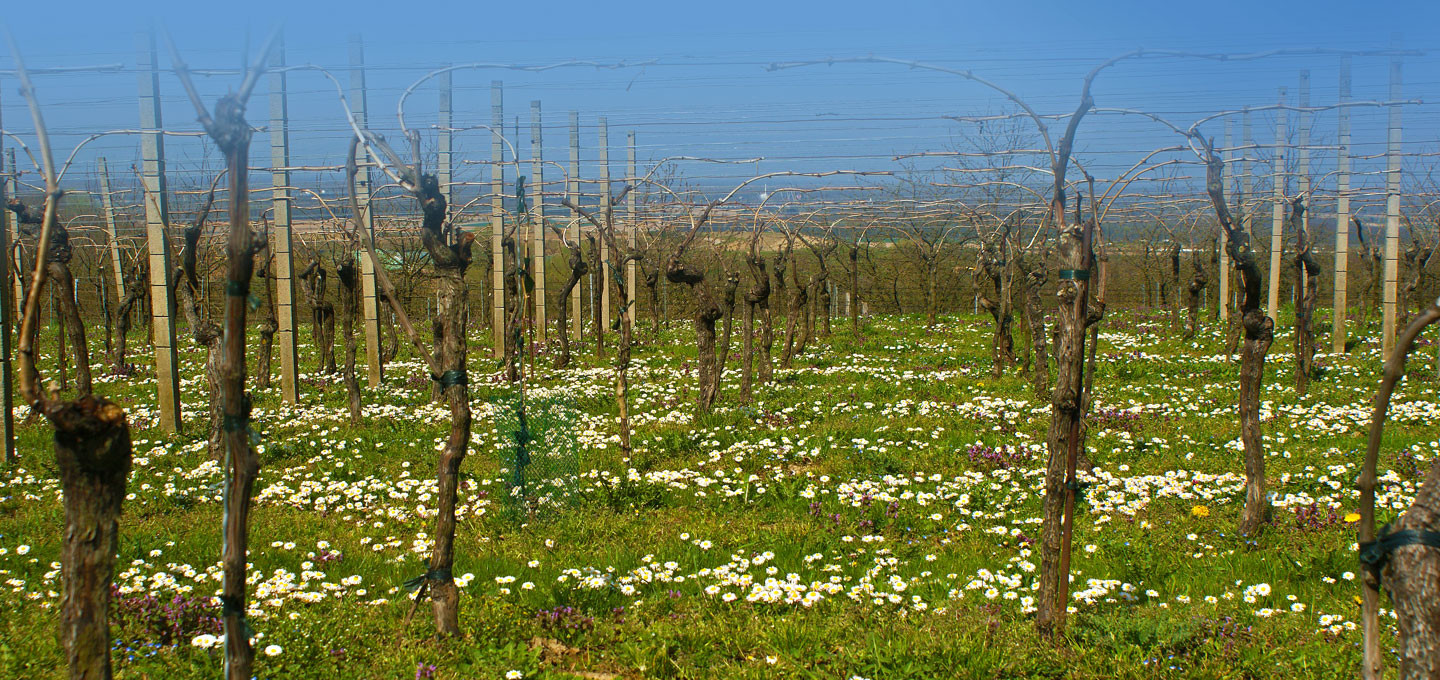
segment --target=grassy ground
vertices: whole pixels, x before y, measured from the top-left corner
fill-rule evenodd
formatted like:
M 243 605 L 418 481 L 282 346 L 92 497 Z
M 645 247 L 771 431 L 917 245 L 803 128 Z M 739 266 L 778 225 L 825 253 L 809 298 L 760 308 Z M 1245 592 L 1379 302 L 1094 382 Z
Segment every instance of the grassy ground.
M 475 376 L 476 436 L 465 469 L 455 574 L 462 581 L 462 639 L 436 642 L 424 607 L 407 626 L 404 581 L 422 572 L 434 516 L 434 461 L 448 412 L 431 403 L 423 367 L 402 355 L 378 390 L 367 391 L 365 424 L 348 425 L 339 381 L 308 374 L 300 406 L 281 405 L 277 388 L 256 395 L 263 464 L 251 526 L 251 620 L 261 647 L 260 678 L 723 677 L 727 678 L 1148 677 L 1354 677 L 1359 661 L 1353 525 L 1354 487 L 1378 365 L 1378 347 L 1362 344 L 1347 358 L 1326 356 L 1308 397 L 1293 393 L 1288 329 L 1274 342 L 1262 406 L 1276 519 L 1259 537 L 1235 536 L 1243 482 L 1234 399 L 1237 367 L 1220 358 L 1220 328 L 1212 323 L 1195 341 L 1182 341 L 1159 314 L 1120 312 L 1107 319 L 1100 345 L 1087 497 L 1076 520 L 1072 623 L 1059 643 L 1037 638 L 1030 627 L 1048 406 L 1017 373 L 990 379 L 986 324 L 978 317 L 946 317 L 931 331 L 916 317 L 870 319 L 857 339 L 843 322 L 745 407 L 735 404 L 739 373 L 733 360 L 717 412 L 694 419 L 692 334 L 679 324 L 639 350 L 632 378 L 637 448 L 631 460 L 619 457 L 609 371 L 588 346 L 571 371 L 538 370 L 529 395 L 546 428 L 530 468 L 530 509 L 510 501 L 506 388 Z M 216 678 L 221 664 L 209 595 L 219 592 L 221 470 L 205 452 L 202 356 L 189 346 L 183 352 L 186 435 L 167 437 L 147 425 L 154 381 L 139 377 L 107 378 L 96 391 L 124 402 L 136 423 L 134 468 L 120 546 L 115 663 L 120 678 Z M 21 463 L 0 478 L 0 677 L 62 677 L 56 618 L 61 510 L 46 425 L 20 427 Z M 1438 445 L 1429 426 L 1438 409 L 1431 360 L 1413 364 L 1428 374 L 1401 384 L 1382 459 L 1382 522 L 1406 506 Z M 472 333 L 472 371 L 493 373 L 485 330 Z

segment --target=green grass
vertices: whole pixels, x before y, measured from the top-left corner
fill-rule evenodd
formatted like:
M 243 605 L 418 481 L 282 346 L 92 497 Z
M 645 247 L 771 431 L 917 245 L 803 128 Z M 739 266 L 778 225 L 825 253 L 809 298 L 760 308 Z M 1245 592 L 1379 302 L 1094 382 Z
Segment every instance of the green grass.
M 1181 341 L 1161 315 L 1118 311 L 1103 326 L 1095 406 L 1112 414 L 1091 425 L 1091 487 L 1075 523 L 1074 614 L 1063 640 L 1037 638 L 1027 610 L 1040 557 L 1028 542 L 1038 536 L 1047 409 L 1017 372 L 990 379 L 987 324 L 980 317 L 947 317 L 931 332 L 919 317 L 868 318 L 863 340 L 850 336 L 846 319 L 744 407 L 736 403 L 740 369 L 732 359 L 716 413 L 693 419 L 693 335 L 680 323 L 637 351 L 632 386 L 636 452 L 620 458 L 609 372 L 586 342 L 572 370 L 554 371 L 544 359 L 531 384 L 532 398 L 564 397 L 578 453 L 576 469 L 538 510 L 525 514 L 502 502 L 509 476 L 493 405 L 511 393 L 492 380 L 488 330 L 471 330 L 475 438 L 465 464 L 455 574 L 462 578 L 462 639 L 434 641 L 426 607 L 406 626 L 405 580 L 422 572 L 432 526 L 435 446 L 447 429 L 448 413 L 430 402 L 423 364 L 402 354 L 379 390 L 366 390 L 366 423 L 349 426 L 339 380 L 306 381 L 300 406 L 281 406 L 277 387 L 255 395 L 262 465 L 250 530 L 252 626 L 284 651 L 256 662 L 259 678 L 410 678 L 433 664 L 438 678 L 570 677 L 579 672 L 674 678 L 1197 677 L 1353 677 L 1359 668 L 1357 584 L 1353 526 L 1340 519 L 1356 507 L 1354 487 L 1378 365 L 1378 347 L 1362 344 L 1350 357 L 1322 357 L 1323 373 L 1303 399 L 1292 389 L 1290 337 L 1284 323 L 1271 351 L 1262 406 L 1276 521 L 1257 537 L 1235 536 L 1243 483 L 1234 400 L 1236 367 L 1218 358 L 1221 328 L 1213 322 L 1193 341 Z M 204 449 L 202 354 L 185 342 L 185 435 L 138 429 L 116 581 L 126 599 L 206 596 L 218 592 L 221 472 Z M 56 623 L 61 508 L 45 423 L 19 427 L 21 463 L 0 476 L 0 677 L 59 678 L 64 663 Z M 1382 458 L 1382 522 L 1407 506 L 1437 446 L 1428 427 L 1437 399 L 1430 361 L 1415 361 L 1415 374 L 1400 387 Z M 178 640 L 129 616 L 112 628 L 120 678 L 215 678 L 222 664 L 217 651 L 191 644 L 205 624 L 186 623 Z M 153 384 L 134 376 L 96 386 L 134 411 L 154 403 Z M 971 458 L 973 447 L 1003 447 L 1018 464 L 1002 469 Z M 1314 504 L 1315 520 L 1296 514 Z

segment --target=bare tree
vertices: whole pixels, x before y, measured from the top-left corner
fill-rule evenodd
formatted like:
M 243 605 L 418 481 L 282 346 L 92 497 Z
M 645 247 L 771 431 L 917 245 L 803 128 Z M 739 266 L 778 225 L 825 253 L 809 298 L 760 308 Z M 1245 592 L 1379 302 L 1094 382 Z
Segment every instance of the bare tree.
M 982 238 L 977 264 L 974 270 L 979 303 L 992 317 L 992 331 L 991 348 L 992 358 L 991 377 L 998 379 L 1007 367 L 1013 366 L 1015 362 L 1012 331 L 1013 319 L 1013 305 L 1012 284 L 1017 264 L 1010 255 L 1011 241 L 1010 235 L 1011 223 L 1007 220 L 987 238 Z
M 1082 118 L 1094 105 L 1089 88 L 1097 73 L 1117 60 L 1112 60 L 1093 69 L 1085 79 L 1080 100 L 1052 157 L 1053 184 L 1048 214 L 1058 238 L 1057 254 L 1060 261 L 1055 351 L 1056 379 L 1051 401 L 1051 420 L 1047 438 L 1048 460 L 1045 479 L 1045 495 L 1041 550 L 1040 587 L 1037 594 L 1037 630 L 1049 634 L 1064 627 L 1068 600 L 1071 533 L 1076 492 L 1080 489 L 1076 474 L 1081 428 L 1088 399 L 1084 395 L 1084 347 L 1087 328 L 1100 320 L 1104 308 L 1091 307 L 1090 273 L 1094 263 L 1093 240 L 1098 216 L 1074 226 L 1066 225 L 1066 171 L 1070 163 L 1076 131 Z M 1036 123 L 1044 130 L 1037 116 Z
M 1376 241 L 1376 235 L 1371 231 L 1371 237 L 1367 240 L 1366 235 L 1367 229 L 1356 214 L 1350 219 L 1355 226 L 1359 245 L 1358 256 L 1362 276 L 1359 288 L 1360 314 L 1359 325 L 1362 331 L 1368 327 L 1371 311 L 1380 308 L 1381 252 Z
M 570 270 L 566 283 L 562 288 L 560 297 L 561 305 L 558 328 L 560 349 L 553 366 L 558 369 L 567 367 L 571 360 L 571 354 L 569 334 L 571 312 L 569 308 L 571 293 L 590 270 L 579 241 L 572 242 L 567 239 L 563 229 L 551 226 L 557 237 L 568 249 L 568 263 Z
M 125 274 L 126 294 L 113 309 L 113 316 L 116 336 L 110 359 L 113 372 L 119 374 L 130 372 L 126 360 L 128 338 L 133 318 L 141 312 L 137 309 L 143 296 L 148 295 L 148 289 L 144 282 L 148 280 L 148 255 L 136 255 Z
M 296 277 L 302 282 L 302 288 L 311 307 L 312 339 L 316 347 L 319 370 L 327 374 L 333 374 L 337 371 L 334 350 L 335 312 L 334 306 L 328 299 L 327 291 L 328 272 L 318 256 Z
M 806 286 L 813 292 L 810 296 L 812 303 L 805 316 L 804 332 L 796 354 L 803 353 L 809 340 L 815 337 L 815 315 L 821 315 L 823 319 L 823 331 L 827 336 L 830 332 L 830 321 L 829 308 L 832 300 L 829 291 L 829 271 L 827 262 L 838 246 L 838 242 L 829 238 L 829 229 L 815 238 L 807 239 L 801 230 L 796 234 L 816 258 L 817 270 L 810 277 Z
M 465 273 L 471 263 L 474 235 L 455 226 L 448 218 L 448 208 L 435 175 L 422 172 L 418 132 L 406 130 L 412 153 L 411 162 L 407 164 L 378 136 L 359 127 L 352 115 L 348 117 L 356 134 L 347 155 L 347 184 L 354 228 L 375 268 L 377 284 L 384 290 L 398 321 L 418 355 L 427 359 L 433 379 L 442 385 L 452 421 L 437 464 L 437 509 L 434 539 L 427 571 L 413 582 L 420 587 L 414 599 L 417 604 L 428 591 L 437 636 L 459 636 L 459 592 L 452 575 L 460 469 L 468 451 L 472 419 L 468 394 L 466 311 L 468 305 Z M 441 349 L 438 362 L 424 347 L 377 256 L 373 235 L 359 221 L 361 213 L 355 189 L 357 149 L 362 141 L 368 152 L 401 187 L 414 197 L 422 214 L 421 241 L 435 268 L 440 336 L 434 340 Z M 523 195 L 523 184 L 518 185 L 517 194 Z
M 768 303 L 761 309 L 760 360 L 757 375 L 760 384 L 767 385 L 773 381 L 773 367 L 772 355 L 774 344 L 774 311 Z M 785 279 L 785 273 L 788 262 L 789 252 L 788 247 L 777 250 L 772 260 L 771 272 L 773 279 L 768 298 L 784 299 L 787 286 Z
M 722 311 L 708 285 L 704 268 L 687 261 L 686 256 L 703 226 L 708 222 L 716 203 L 710 203 L 692 224 L 685 237 L 667 259 L 666 278 L 669 282 L 687 286 L 691 291 L 694 307 L 692 318 L 697 344 L 698 385 L 697 404 L 698 411 L 703 414 L 710 411 L 717 395 L 716 366 L 716 343 L 715 322 L 722 317 Z
M 1429 266 L 1438 248 L 1436 244 L 1428 241 L 1416 224 L 1408 220 L 1410 243 L 1402 254 L 1402 258 L 1405 268 L 1412 274 L 1399 291 L 1399 298 L 1396 304 L 1400 314 L 1399 322 L 1402 326 L 1407 324 L 1412 314 L 1412 301 L 1418 297 L 1417 292 L 1423 289 L 1429 276 Z
M 786 287 L 784 276 L 787 265 L 791 275 L 792 283 L 786 320 L 785 338 L 782 351 L 781 368 L 789 369 L 795 352 L 797 329 L 802 322 L 801 317 L 808 300 L 808 290 L 801 280 L 798 265 L 794 257 L 794 242 L 796 238 L 796 231 L 785 229 L 785 244 L 783 250 L 783 258 L 777 256 L 776 265 L 777 284 L 783 293 Z
M 1378 453 L 1383 437 L 1383 429 L 1394 388 L 1405 375 L 1405 362 L 1422 330 L 1440 319 L 1440 299 L 1426 308 L 1404 329 L 1384 364 L 1382 383 L 1375 394 L 1366 452 L 1359 481 L 1360 501 L 1359 551 L 1363 567 L 1362 590 L 1363 663 L 1361 676 L 1367 680 L 1378 680 L 1384 676 L 1380 640 L 1379 606 L 1381 577 L 1390 592 L 1398 627 L 1399 677 L 1406 680 L 1418 680 L 1440 676 L 1440 553 L 1435 548 L 1440 547 L 1440 458 L 1432 460 L 1428 474 L 1410 507 L 1378 537 L 1375 528 L 1375 514 Z
M 269 389 L 271 381 L 274 338 L 279 329 L 276 306 L 276 275 L 273 270 L 274 258 L 270 243 L 269 218 L 262 215 L 262 228 L 258 238 L 261 250 L 257 257 L 256 278 L 261 284 L 265 296 L 260 305 L 262 315 L 259 325 L 260 343 L 257 354 L 256 385 L 258 389 Z
M 953 238 L 962 229 L 958 223 L 947 226 L 942 224 L 937 227 L 922 215 L 909 215 L 896 226 L 924 275 L 925 286 L 926 326 L 934 327 L 938 320 L 939 292 L 939 275 L 945 261 L 959 242 Z M 1013 349 L 1009 362 L 1013 364 Z
M 1198 331 L 1199 321 L 1199 309 L 1204 293 L 1209 281 L 1209 276 L 1199 257 L 1198 250 L 1192 254 L 1192 276 L 1187 288 L 1187 300 L 1188 322 L 1184 335 L 1184 339 L 1192 339 Z
M 1015 270 L 1023 274 L 1022 303 L 1025 323 L 1030 337 L 1030 351 L 1026 355 L 1033 354 L 1033 362 L 1029 367 L 1032 388 L 1037 399 L 1043 399 L 1049 389 L 1049 372 L 1048 339 L 1041 300 L 1041 292 L 1047 282 L 1049 274 L 1044 253 L 1032 258 L 1027 258 L 1023 251 L 1017 251 L 1015 258 Z M 998 364 L 992 366 L 992 374 L 999 368 Z M 1001 338 L 997 330 L 996 341 Z M 997 351 L 995 359 L 1000 359 Z
M 120 513 L 132 460 L 130 432 L 125 411 L 116 404 L 85 390 L 73 400 L 61 400 L 56 392 L 44 394 L 35 358 L 41 294 L 54 270 L 49 265 L 49 259 L 68 260 L 68 245 L 57 212 L 63 190 L 37 96 L 21 55 L 11 39 L 17 75 L 33 121 L 45 184 L 45 201 L 35 248 L 35 260 L 25 297 L 17 347 L 20 395 L 35 413 L 43 414 L 54 428 L 54 446 L 64 508 L 61 554 L 60 640 L 65 653 L 70 679 L 108 680 L 111 676 L 108 618 L 114 565 L 117 555 Z
M 361 293 L 359 271 L 355 263 L 354 251 L 346 249 L 345 255 L 336 267 L 341 306 L 341 320 L 344 355 L 341 374 L 346 389 L 350 423 L 360 424 L 362 416 L 362 400 L 356 370 L 357 341 L 355 335 L 355 320 L 359 313 Z
M 67 336 L 75 358 L 77 389 L 80 397 L 92 392 L 91 368 L 84 324 L 76 301 L 74 278 L 69 265 L 73 256 L 68 229 L 57 217 L 50 236 L 49 247 L 51 251 L 46 258 L 57 309 L 56 319 L 61 357 L 61 372 L 60 385 L 64 385 L 64 356 Z M 11 199 L 8 208 L 15 213 L 20 226 L 41 224 L 42 217 L 34 213 L 18 199 Z
M 742 324 L 742 374 L 740 390 L 740 401 L 747 403 L 752 400 L 753 378 L 755 370 L 754 331 L 755 316 L 759 313 L 764 329 L 768 333 L 770 312 L 769 301 L 771 286 L 765 262 L 758 249 L 759 240 L 763 232 L 763 223 L 757 219 L 749 241 L 746 263 L 752 275 L 753 285 L 747 289 L 744 297 L 745 305 Z M 761 383 L 765 384 L 768 373 L 769 355 L 767 347 L 761 358 Z
M 224 305 L 222 387 L 226 469 L 222 596 L 222 618 L 226 634 L 225 669 L 227 680 L 247 680 L 253 676 L 254 652 L 245 618 L 248 541 L 248 520 L 253 484 L 261 464 L 251 444 L 250 397 L 246 390 L 246 319 L 256 251 L 260 249 L 251 231 L 248 174 L 248 155 L 252 129 L 244 117 L 245 105 L 268 60 L 275 38 L 271 38 L 247 71 L 238 91 L 219 98 L 212 114 L 203 103 L 175 46 L 170 44 L 175 71 L 196 111 L 199 122 L 225 157 L 228 180 L 230 232 L 227 241 L 225 301 Z
M 1303 219 L 1305 208 L 1303 197 L 1296 197 L 1292 202 L 1290 216 L 1292 229 L 1296 235 L 1295 280 L 1296 301 L 1295 306 L 1295 335 L 1294 342 L 1295 358 L 1294 375 L 1296 394 L 1304 396 L 1307 392 L 1314 366 L 1315 340 L 1312 319 L 1319 292 L 1320 265 L 1313 255 Z
M 1167 262 L 1166 275 L 1161 281 L 1160 294 L 1160 300 L 1170 319 L 1171 331 L 1181 331 L 1179 310 L 1180 300 L 1179 292 L 1180 286 L 1181 254 L 1181 244 L 1172 232 L 1170 243 L 1166 244 L 1165 253 Z
M 859 312 L 861 303 L 859 255 L 863 247 L 868 252 L 869 242 L 867 236 L 868 227 L 858 230 L 854 238 L 845 240 L 845 251 L 848 264 L 846 270 L 848 279 L 850 298 L 847 306 L 851 324 L 852 333 L 858 343 L 860 339 L 860 329 Z
M 1264 373 L 1264 360 L 1273 341 L 1274 321 L 1261 310 L 1263 281 L 1256 254 L 1250 243 L 1250 235 L 1235 226 L 1225 198 L 1222 178 L 1223 161 L 1214 151 L 1213 144 L 1195 131 L 1190 137 L 1201 147 L 1207 167 L 1206 187 L 1219 222 L 1226 235 L 1226 249 L 1241 277 L 1243 297 L 1240 305 L 1244 343 L 1242 350 L 1238 404 L 1246 475 L 1246 499 L 1238 530 L 1245 535 L 1253 535 L 1270 518 L 1270 505 L 1265 493 L 1265 457 L 1259 417 L 1259 403 Z
M 619 240 L 615 238 L 614 207 L 620 203 L 633 187 L 626 185 L 618 196 L 602 196 L 603 208 L 600 217 L 574 203 L 568 198 L 562 200 L 562 204 L 576 213 L 595 227 L 600 239 L 609 247 L 610 254 L 608 270 L 601 272 L 602 278 L 612 289 L 616 300 L 629 301 L 631 292 L 627 289 L 626 264 L 643 259 L 643 251 L 620 244 Z M 629 371 L 633 344 L 633 325 L 627 309 L 623 308 L 618 311 L 616 319 L 621 335 L 616 351 L 615 372 L 615 395 L 619 424 L 621 454 L 628 457 L 632 451 L 628 399 Z M 562 328 L 569 321 L 562 316 Z M 572 279 L 578 278 L 572 269 Z M 733 307 L 733 286 L 731 297 Z
M 199 244 L 205 230 L 205 225 L 214 203 L 214 192 L 223 174 L 217 174 L 195 220 L 184 229 L 181 253 L 181 265 L 174 279 L 180 298 L 179 303 L 195 342 L 206 350 L 206 378 L 208 387 L 209 419 L 208 451 L 212 460 L 221 461 L 225 458 L 225 441 L 223 428 L 224 406 L 223 386 L 225 369 L 221 327 L 212 322 L 198 298 L 200 288 L 199 267 Z

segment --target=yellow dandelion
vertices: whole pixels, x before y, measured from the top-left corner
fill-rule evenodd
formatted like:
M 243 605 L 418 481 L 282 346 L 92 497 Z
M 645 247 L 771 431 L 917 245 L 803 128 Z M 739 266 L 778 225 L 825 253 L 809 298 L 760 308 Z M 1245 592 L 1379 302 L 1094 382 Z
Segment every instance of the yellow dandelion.
M 1197 505 L 1191 508 L 1191 513 L 1193 517 L 1207 517 L 1210 515 L 1210 511 L 1208 507 L 1204 505 Z
M 1352 512 L 1344 516 L 1344 521 L 1347 523 L 1355 523 L 1361 520 L 1361 514 Z

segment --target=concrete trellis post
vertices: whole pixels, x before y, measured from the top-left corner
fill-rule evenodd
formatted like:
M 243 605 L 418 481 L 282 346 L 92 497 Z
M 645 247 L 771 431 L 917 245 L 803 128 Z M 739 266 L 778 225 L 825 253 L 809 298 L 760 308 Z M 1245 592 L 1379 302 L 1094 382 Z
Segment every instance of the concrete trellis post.
M 160 429 L 168 433 L 179 432 L 181 420 L 174 314 L 175 310 L 169 241 L 166 232 L 168 225 L 168 201 L 165 171 L 163 129 L 160 104 L 158 58 L 153 34 L 146 32 L 139 35 L 137 68 L 138 74 L 140 114 L 143 192 L 146 217 L 152 321 L 152 342 L 155 350 Z
M 1332 343 L 1332 351 L 1337 354 L 1344 353 L 1347 337 L 1348 309 L 1348 237 L 1350 218 L 1350 150 L 1351 138 L 1349 109 L 1343 106 L 1337 110 L 1338 124 L 1336 225 Z M 1351 95 L 1350 56 L 1341 56 L 1338 100 L 1343 105 Z
M 569 182 L 566 190 L 572 201 L 578 206 L 581 202 L 579 191 L 579 111 L 570 111 L 569 116 Z M 571 291 L 572 334 L 578 339 L 582 337 L 583 316 L 581 287 L 578 283 Z M 579 221 L 576 221 L 569 234 L 572 242 L 579 243 L 580 233 Z
M 447 71 L 437 76 L 438 93 L 437 140 L 437 166 L 436 173 L 441 195 L 445 198 L 447 206 L 453 206 L 453 129 L 453 83 L 452 72 Z
M 633 186 L 626 196 L 626 208 L 625 212 L 628 230 L 628 244 L 631 252 L 635 252 L 638 242 L 639 222 L 637 208 L 637 187 Z M 633 327 L 635 320 L 637 290 L 636 285 L 637 263 L 632 259 L 626 266 L 626 288 L 628 299 L 624 301 L 626 305 L 626 319 Z M 637 181 L 636 132 L 632 130 L 627 133 L 627 149 L 626 184 L 632 184 Z
M 1272 220 L 1269 269 L 1267 274 L 1268 292 L 1266 314 L 1272 318 L 1277 317 L 1281 259 L 1283 248 L 1283 227 L 1285 215 L 1286 159 L 1286 130 L 1287 116 L 1285 110 L 1277 110 L 1275 142 L 1272 158 Z M 1285 106 L 1286 88 L 1279 89 L 1279 105 Z
M 1223 229 L 1219 229 L 1217 235 L 1219 259 L 1217 277 L 1219 279 L 1218 294 L 1219 303 L 1216 308 L 1221 319 L 1229 318 L 1230 302 L 1231 265 L 1229 255 L 1224 243 L 1225 237 Z M 1224 145 L 1226 149 L 1223 183 L 1227 192 L 1232 196 L 1236 195 L 1232 185 L 1236 182 L 1235 173 L 1232 168 L 1235 158 L 1235 152 L 1233 148 L 1232 119 L 1226 118 L 1224 126 Z
M 1310 73 L 1308 69 L 1300 72 L 1299 80 L 1298 105 L 1302 110 L 1299 114 L 1299 122 L 1297 142 L 1297 169 L 1298 191 L 1304 196 L 1307 209 L 1311 203 L 1309 193 L 1311 188 L 1310 171 L 1310 151 L 1309 147 L 1312 113 L 1304 110 L 1310 106 Z M 1309 223 L 1311 212 L 1308 208 L 1301 216 L 1302 227 L 1309 234 Z M 1296 300 L 1302 294 L 1302 290 L 1295 290 L 1292 294 Z
M 454 196 L 454 170 L 453 87 L 453 73 L 448 71 L 436 76 L 438 93 L 436 174 L 440 187 L 440 193 L 445 198 L 451 219 L 456 218 Z M 467 270 L 467 274 L 480 271 L 479 293 L 471 299 L 480 305 L 480 309 L 484 309 L 486 285 L 483 275 L 483 269 L 478 266 Z M 475 327 L 482 326 L 485 320 L 483 313 L 474 318 Z M 467 310 L 467 320 L 471 315 L 473 308 Z
M 24 274 L 17 270 L 10 273 L 6 278 L 10 282 L 11 294 L 6 296 L 5 304 L 9 305 L 10 309 L 11 319 L 17 319 L 24 307 L 23 292 L 24 287 L 20 278 Z M 18 195 L 18 170 L 16 162 L 15 149 L 5 149 L 6 168 L 8 168 L 8 177 L 6 181 L 9 195 Z M 19 241 L 18 220 L 9 217 L 9 210 L 0 210 L 6 214 L 6 219 L 9 219 L 9 226 L 6 231 L 9 245 L 4 255 L 8 260 L 11 256 L 11 251 Z M 12 331 L 18 334 L 18 327 Z
M 1242 226 L 1247 233 L 1253 234 L 1253 216 L 1251 211 L 1246 209 L 1245 204 L 1251 197 L 1254 186 L 1254 179 L 1251 169 L 1251 154 L 1257 149 L 1252 134 L 1251 113 L 1247 107 L 1242 113 L 1241 133 L 1243 147 L 1240 164 L 1240 190 L 1237 195 L 1237 205 L 1240 210 Z
M 1382 346 L 1382 357 L 1388 357 L 1394 344 L 1397 318 L 1398 253 L 1399 245 L 1400 214 L 1401 146 L 1401 112 L 1399 104 L 1392 104 L 1389 111 L 1387 136 L 1386 167 L 1386 213 L 1384 267 Z M 1401 58 L 1396 56 L 1391 59 L 1389 97 L 1393 103 L 1401 98 Z
M 292 197 L 290 188 L 289 156 L 287 75 L 281 68 L 285 63 L 283 35 L 272 50 L 271 64 L 276 70 L 269 75 L 270 137 L 272 176 L 273 227 L 270 247 L 275 260 L 271 271 L 275 281 L 277 336 L 281 370 L 281 393 L 284 401 L 291 404 L 298 403 L 298 356 L 296 331 L 295 286 L 292 228 Z
M 11 298 L 10 250 L 11 246 L 9 221 L 11 212 L 3 207 L 7 201 L 7 181 L 0 181 L 0 212 L 5 213 L 0 218 L 0 410 L 0 439 L 3 439 L 4 459 L 7 463 L 17 462 L 14 438 L 13 399 L 14 390 L 12 364 L 12 329 L 15 325 L 15 312 L 8 302 Z M 0 135 L 0 149 L 3 149 L 3 135 Z M 1 130 L 4 122 L 0 122 Z
M 505 356 L 505 314 L 504 281 L 505 271 L 503 247 L 504 217 L 504 147 L 502 135 L 504 126 L 503 113 L 503 84 L 497 80 L 491 83 L 492 140 L 491 149 L 491 190 L 492 302 L 493 357 L 498 358 Z
M 112 272 L 115 280 L 115 299 L 123 299 L 126 294 L 123 267 L 123 260 L 119 240 L 108 168 L 105 157 L 97 157 L 96 161 L 100 184 L 102 209 L 111 255 Z M 6 238 L 5 247 L 0 252 L 9 252 L 8 238 Z M 6 263 L 0 265 L 5 266 L 8 262 L 8 258 Z
M 1310 71 L 1306 69 L 1300 71 L 1298 93 L 1299 119 L 1297 130 L 1296 178 L 1300 195 L 1305 196 L 1305 203 L 1308 209 L 1310 203 L 1310 156 L 1309 143 L 1310 125 L 1312 114 L 1304 110 L 1310 106 Z M 1307 209 L 1301 216 L 1302 226 L 1308 234 L 1311 211 Z M 1299 296 L 1303 294 L 1303 288 L 1298 285 L 1291 290 L 1292 303 L 1298 304 Z
M 545 227 L 544 196 L 544 174 L 541 106 L 540 100 L 532 100 L 531 105 L 531 126 L 532 174 L 529 184 L 531 188 L 533 209 L 531 241 L 532 275 L 534 282 L 534 296 L 533 321 L 537 343 L 545 345 L 547 320 L 546 307 Z
M 602 338 L 610 327 L 611 317 L 611 305 L 610 286 L 605 283 L 610 275 L 611 252 L 603 239 L 597 239 L 599 243 L 601 272 L 597 280 L 599 288 L 600 310 L 600 327 L 597 331 L 597 335 Z M 598 155 L 601 201 L 602 211 L 608 206 L 612 197 L 611 190 L 608 139 L 608 123 L 606 117 L 602 116 L 598 118 Z
M 370 258 L 360 258 L 361 304 L 365 335 L 368 386 L 372 388 L 378 387 L 383 377 L 380 352 L 379 312 L 376 277 L 374 265 Z M 352 36 L 350 42 L 350 67 L 351 105 L 358 124 L 364 129 L 367 124 L 367 101 L 363 42 L 360 36 Z M 356 193 L 363 215 L 362 226 L 374 238 L 374 213 L 371 202 L 372 196 L 372 169 L 367 165 L 357 174 Z M 356 162 L 365 162 L 363 146 L 356 151 L 362 156 Z

